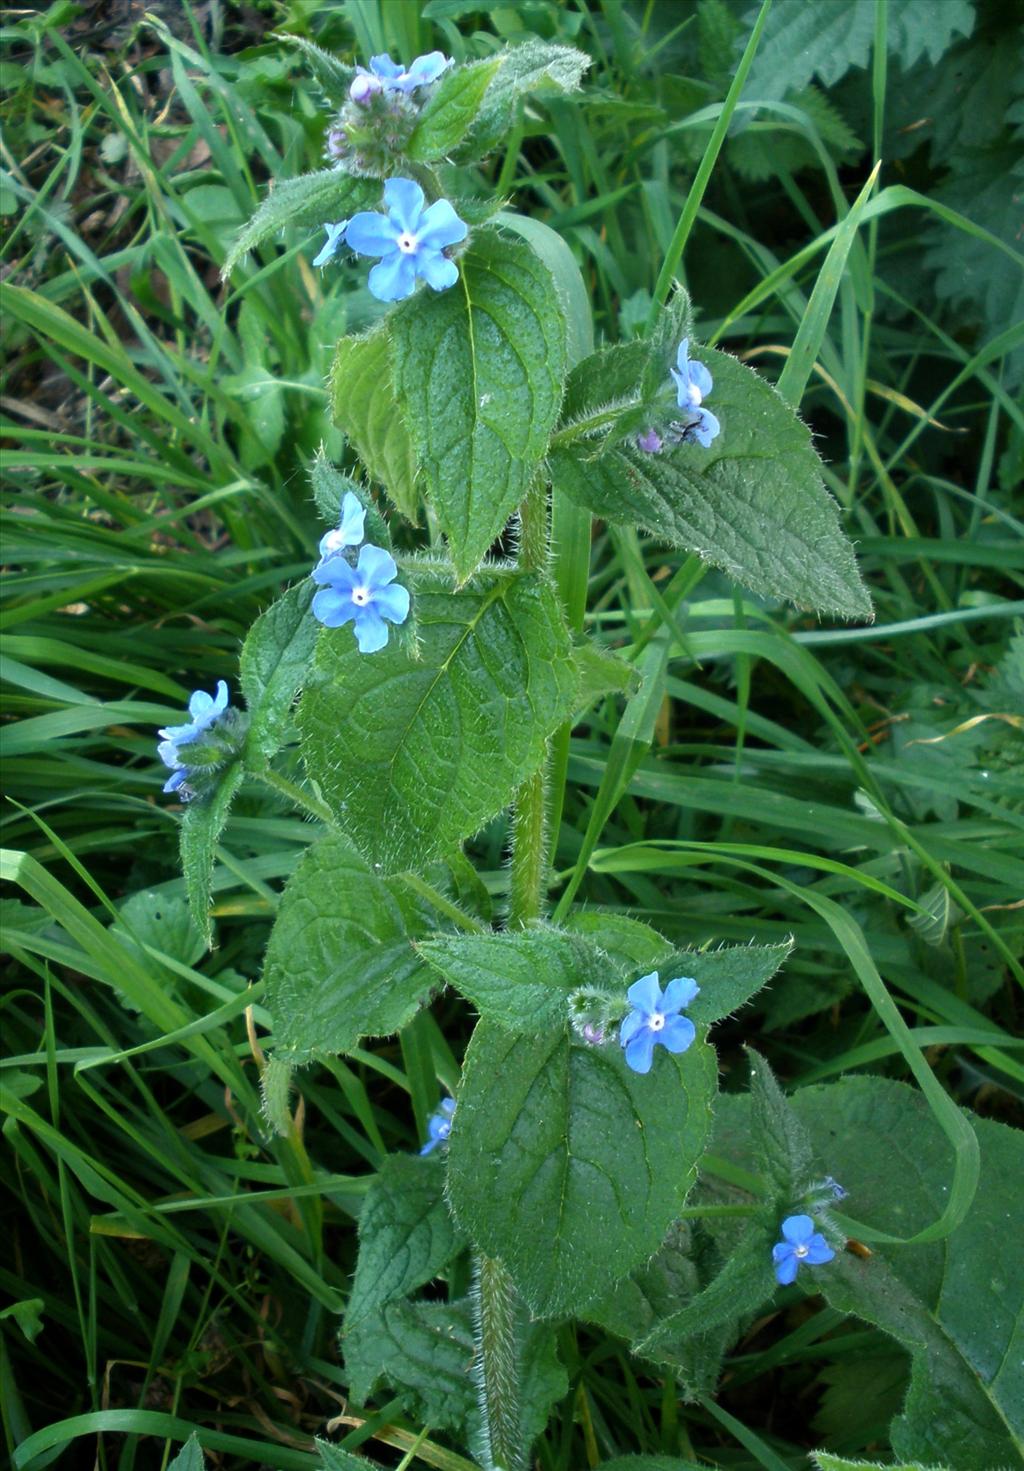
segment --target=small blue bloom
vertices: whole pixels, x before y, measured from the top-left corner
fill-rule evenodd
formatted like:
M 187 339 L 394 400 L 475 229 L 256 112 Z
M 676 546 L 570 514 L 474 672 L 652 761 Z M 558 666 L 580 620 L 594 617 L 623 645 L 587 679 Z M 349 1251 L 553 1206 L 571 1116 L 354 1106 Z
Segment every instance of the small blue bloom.
M 439 50 L 418 57 L 405 70 L 387 54 L 381 54 L 370 58 L 369 70 L 357 67 L 357 75 L 350 86 L 349 94 L 353 101 L 363 104 L 373 95 L 382 90 L 399 92 L 407 95 L 418 87 L 430 84 L 452 63 Z
M 678 978 L 671 980 L 662 993 L 657 972 L 652 972 L 631 985 L 626 995 L 632 1008 L 621 1024 L 619 1042 L 624 1049 L 627 1065 L 635 1072 L 645 1074 L 651 1070 L 655 1045 L 662 1045 L 670 1052 L 678 1054 L 684 1052 L 692 1045 L 696 1034 L 694 1025 L 690 1019 L 679 1014 L 699 993 L 699 987 L 693 978 Z
M 200 690 L 195 691 L 190 698 L 188 708 L 190 719 L 186 724 L 160 729 L 158 733 L 162 738 L 158 746 L 158 756 L 173 773 L 162 788 L 165 793 L 176 792 L 186 784 L 190 775 L 190 769 L 180 758 L 180 749 L 195 741 L 217 721 L 227 710 L 229 697 L 227 684 L 220 679 L 215 696 Z
M 823 1182 L 823 1188 L 830 1191 L 834 1200 L 838 1201 L 846 1198 L 848 1193 L 831 1175 L 827 1175 Z
M 327 238 L 319 253 L 312 262 L 313 267 L 324 267 L 335 258 L 345 241 L 345 233 L 348 227 L 349 221 L 344 220 L 335 224 L 327 223 L 323 227 L 327 233 Z
M 715 415 L 702 407 L 703 399 L 712 392 L 713 380 L 707 366 L 688 359 L 688 339 L 684 338 L 680 344 L 677 355 L 677 367 L 669 370 L 676 385 L 678 406 L 688 412 L 689 418 L 686 424 L 672 427 L 684 442 L 697 442 L 707 449 L 720 432 L 720 423 Z
M 835 1254 L 821 1233 L 814 1231 L 814 1222 L 810 1216 L 802 1214 L 787 1217 L 781 1224 L 781 1233 L 784 1239 L 774 1246 L 772 1253 L 776 1277 L 780 1285 L 790 1285 L 795 1279 L 801 1263 L 813 1266 L 825 1263 L 833 1259 Z
M 663 446 L 663 441 L 660 435 L 651 427 L 637 435 L 636 441 L 637 447 L 646 454 L 658 454 Z
M 420 1149 L 420 1155 L 427 1155 L 439 1145 L 446 1144 L 450 1136 L 452 1121 L 456 1108 L 456 1101 L 451 1098 L 444 1098 L 440 1104 L 439 1111 L 432 1115 L 428 1121 L 428 1140 Z
M 341 513 L 338 527 L 327 532 L 320 540 L 319 549 L 322 561 L 338 554 L 346 548 L 359 546 L 364 540 L 364 524 L 366 512 L 359 500 L 352 492 L 346 492 L 342 500 Z
M 397 301 L 412 295 L 417 277 L 424 278 L 435 291 L 445 290 L 458 280 L 457 266 L 443 254 L 444 249 L 465 239 L 468 229 L 448 200 L 441 199 L 425 208 L 425 196 L 419 185 L 410 179 L 392 178 L 385 182 L 384 199 L 388 214 L 366 211 L 355 214 L 348 227 L 345 241 L 358 254 L 381 257 L 379 263 L 370 270 L 368 285 L 372 294 L 381 301 Z
M 403 586 L 391 586 L 398 570 L 394 560 L 387 551 L 371 544 L 364 544 L 354 568 L 340 553 L 329 556 L 313 570 L 312 579 L 322 586 L 312 601 L 312 613 L 325 627 L 336 628 L 354 620 L 356 640 L 361 653 L 371 653 L 382 649 L 388 642 L 389 632 L 384 619 L 399 625 L 409 616 L 410 594 Z

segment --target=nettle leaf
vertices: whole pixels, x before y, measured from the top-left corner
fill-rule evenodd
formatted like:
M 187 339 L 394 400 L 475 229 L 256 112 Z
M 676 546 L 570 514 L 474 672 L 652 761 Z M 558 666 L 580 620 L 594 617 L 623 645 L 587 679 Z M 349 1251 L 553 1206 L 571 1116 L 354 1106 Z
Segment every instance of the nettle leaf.
M 702 347 L 698 357 L 711 371 L 715 387 L 709 403 L 723 427 L 709 450 L 684 442 L 650 455 L 637 448 L 633 434 L 595 452 L 587 438 L 560 437 L 548 458 L 554 485 L 597 515 L 614 522 L 643 527 L 652 534 L 697 555 L 761 595 L 786 598 L 797 605 L 850 618 L 871 618 L 871 604 L 856 567 L 853 549 L 841 528 L 837 507 L 822 480 L 808 430 L 765 380 L 730 356 Z
M 284 32 L 272 32 L 271 39 L 298 49 L 328 101 L 339 104 L 347 98 L 349 86 L 356 74 L 355 69 L 342 63 L 333 55 L 306 38 Z
M 226 280 L 245 255 L 286 226 L 316 226 L 337 221 L 376 202 L 380 192 L 379 181 L 355 178 L 336 168 L 331 168 L 276 183 L 261 203 L 256 212 L 243 228 L 228 253 L 221 271 L 221 278 Z
M 483 156 L 501 142 L 514 122 L 518 100 L 530 93 L 548 91 L 565 94 L 578 90 L 584 71 L 590 66 L 590 58 L 574 48 L 552 44 L 539 40 L 531 40 L 504 51 L 500 68 L 488 87 L 481 110 L 465 142 L 455 155 L 456 162 L 468 162 Z
M 436 85 L 421 112 L 406 149 L 408 156 L 420 162 L 430 162 L 445 157 L 465 136 L 479 113 L 486 92 L 503 61 L 501 56 L 460 66 L 447 72 Z
M 212 878 L 217 842 L 227 821 L 231 804 L 244 776 L 244 767 L 236 760 L 221 774 L 215 788 L 210 792 L 194 799 L 183 812 L 180 829 L 180 856 L 192 918 L 207 948 L 212 944 L 213 934 L 210 913 Z
M 264 966 L 265 1004 L 274 1020 L 275 1056 L 296 1063 L 348 1051 L 364 1037 L 394 1033 L 409 1021 L 432 990 L 433 974 L 414 952 L 400 904 L 385 882 L 373 872 L 344 836 L 331 834 L 320 839 L 305 854 L 284 891 L 267 948 Z
M 460 281 L 447 292 L 418 294 L 389 319 L 394 351 L 394 381 L 434 510 L 446 537 L 460 582 L 474 572 L 531 486 L 559 411 L 565 355 L 565 326 L 552 276 L 526 241 L 487 229 L 476 232 L 470 248 L 459 258 Z
M 916 1461 L 912 1463 L 904 1461 L 897 1465 L 891 1462 L 883 1463 L 849 1459 L 837 1456 L 825 1451 L 811 1452 L 811 1457 L 818 1471 L 948 1471 L 948 1468 L 933 1465 L 927 1467 Z
M 415 454 L 393 386 L 392 351 L 386 323 L 361 336 L 343 337 L 338 344 L 333 365 L 330 388 L 335 422 L 351 441 L 371 478 L 381 483 L 397 508 L 415 524 L 420 500 L 416 486 L 417 467 Z
M 168 1471 L 204 1471 L 205 1465 L 205 1458 L 197 1435 L 194 1431 L 180 1451 L 169 1464 Z
M 474 1371 L 475 1351 L 472 1308 L 468 1299 L 451 1303 L 402 1301 L 392 1302 L 342 1338 L 342 1345 L 353 1399 L 365 1403 L 379 1383 L 386 1382 L 397 1391 L 405 1412 L 418 1422 L 462 1434 L 472 1444 L 480 1443 L 482 1429 Z M 524 1313 L 519 1322 L 520 1407 L 523 1444 L 530 1445 L 543 1430 L 552 1406 L 568 1392 L 568 1377 L 558 1360 L 554 1332 L 545 1324 L 526 1322 Z
M 682 1205 L 706 1143 L 717 1076 L 714 1051 L 699 1041 L 679 1057 L 660 1048 L 650 1075 L 631 1073 L 618 1046 L 587 1047 L 562 1028 L 519 1037 L 483 1020 L 475 1030 L 465 1061 L 459 1103 L 449 1147 L 449 1198 L 457 1219 L 483 1251 L 502 1260 L 530 1308 L 541 1317 L 569 1314 L 655 1251 Z
M 764 946 L 734 946 L 705 951 L 676 951 L 661 967 L 662 980 L 678 975 L 691 976 L 700 985 L 700 993 L 687 1009 L 687 1015 L 698 1025 L 707 1025 L 725 1018 L 749 1000 L 770 980 L 792 951 L 792 939 L 776 945 Z
M 516 1030 L 534 1032 L 562 1026 L 567 1018 L 567 996 L 581 986 L 603 987 L 614 980 L 600 951 L 583 939 L 540 924 L 527 930 L 428 939 L 418 946 L 419 953 L 486 1018 Z
M 557 597 L 544 575 L 486 568 L 471 584 L 453 592 L 448 571 L 422 563 L 405 563 L 400 578 L 411 587 L 419 640 L 418 659 L 401 649 L 396 639 L 372 657 L 359 654 L 350 629 L 323 630 L 298 714 L 307 769 L 362 853 L 390 871 L 417 867 L 471 835 L 510 801 L 516 789 L 542 763 L 547 739 L 575 708 L 577 687 L 568 633 Z
M 599 946 L 617 966 L 620 977 L 633 970 L 637 977 L 652 970 L 657 970 L 676 953 L 672 944 L 647 924 L 617 913 L 607 913 L 597 909 L 577 909 L 565 919 L 565 929 L 583 935 Z
M 833 1307 L 869 1322 L 895 1337 L 912 1355 L 911 1386 L 901 1415 L 891 1425 L 892 1448 L 899 1457 L 943 1464 L 1019 1468 L 1024 1466 L 1024 1364 L 1015 1348 L 1024 1330 L 1024 1277 L 1019 1270 L 1019 1241 L 1024 1238 L 1024 1217 L 1019 1182 L 1024 1175 L 1024 1141 L 1019 1132 L 989 1120 L 973 1118 L 981 1149 L 981 1177 L 972 1207 L 962 1225 L 941 1243 L 909 1247 L 874 1246 L 868 1260 L 841 1251 L 832 1262 L 814 1270 L 813 1285 Z M 789 1102 L 811 1139 L 820 1171 L 832 1174 L 849 1193 L 842 1209 L 876 1230 L 909 1237 L 936 1219 L 946 1205 L 950 1165 L 948 1143 L 920 1094 L 907 1085 L 875 1077 L 860 1077 L 796 1091 Z M 722 1098 L 721 1122 L 712 1149 L 750 1169 L 761 1168 L 751 1136 L 749 1099 Z
M 855 2 L 809 7 L 801 0 L 774 0 L 748 80 L 750 97 L 778 100 L 788 92 L 802 90 L 815 76 L 830 88 L 852 68 L 866 68 L 872 50 L 875 20 L 873 8 Z M 897 56 L 907 71 L 922 54 L 935 64 L 957 34 L 969 35 L 975 22 L 971 0 L 897 0 L 889 9 L 887 38 L 890 54 Z M 736 44 L 741 48 L 758 14 L 756 8 L 747 14 L 745 31 Z
M 319 626 L 311 615 L 310 606 L 316 587 L 307 579 L 293 587 L 261 614 L 246 637 L 240 660 L 240 683 L 250 714 L 245 750 L 248 767 L 258 770 L 266 765 L 286 739 L 292 708 L 314 651 Z
M 439 1275 L 464 1244 L 464 1238 L 455 1226 L 443 1197 L 444 1171 L 439 1158 L 414 1155 L 395 1155 L 387 1157 L 368 1191 L 359 1219 L 359 1253 L 345 1320 L 346 1332 L 387 1303 L 406 1295 Z

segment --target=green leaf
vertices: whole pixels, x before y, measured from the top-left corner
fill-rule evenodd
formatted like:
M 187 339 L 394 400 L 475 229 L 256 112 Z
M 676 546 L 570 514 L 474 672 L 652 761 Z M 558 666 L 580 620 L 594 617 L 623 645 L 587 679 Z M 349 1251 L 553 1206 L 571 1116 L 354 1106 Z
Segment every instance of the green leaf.
M 851 68 L 866 68 L 872 48 L 875 22 L 873 6 L 846 0 L 824 6 L 808 6 L 804 0 L 775 0 L 748 81 L 749 96 L 770 100 L 780 99 L 789 91 L 801 91 L 815 76 L 828 87 L 834 86 Z M 927 55 L 933 66 L 952 42 L 955 34 L 969 35 L 974 26 L 974 10 L 969 0 L 900 0 L 889 7 L 888 47 L 907 71 L 920 56 Z M 746 17 L 748 31 L 758 12 L 754 9 Z
M 394 313 L 390 325 L 394 349 L 394 380 L 433 506 L 449 544 L 458 579 L 464 582 L 475 570 L 531 486 L 559 411 L 565 356 L 565 326 L 551 274 L 525 240 L 487 229 L 476 232 L 470 247 L 460 258 L 460 281 L 447 292 L 419 294 Z
M 953 1466 L 1024 1467 L 1024 1365 L 1015 1347 L 1024 1331 L 1024 1277 L 1019 1270 L 1019 1241 L 1024 1238 L 1024 1219 L 1019 1182 L 1024 1175 L 1024 1137 L 1002 1124 L 970 1118 L 981 1148 L 981 1180 L 966 1220 L 944 1240 L 922 1246 L 875 1247 L 867 1260 L 844 1252 L 813 1272 L 813 1286 L 834 1307 L 882 1328 L 912 1353 L 911 1387 L 901 1415 L 890 1427 L 896 1456 Z M 949 1145 L 923 1097 L 910 1086 L 875 1077 L 860 1077 L 797 1091 L 790 1104 L 810 1136 L 819 1170 L 832 1174 L 847 1190 L 848 1229 L 856 1235 L 860 1220 L 873 1231 L 913 1235 L 943 1212 L 949 1189 Z M 722 1120 L 712 1149 L 748 1168 L 760 1169 L 761 1160 L 751 1140 L 748 1099 L 722 1098 Z
M 345 1320 L 345 1331 L 349 1331 L 367 1315 L 435 1278 L 464 1244 L 443 1198 L 444 1171 L 438 1158 L 413 1155 L 394 1155 L 387 1157 L 367 1193 L 359 1219 L 359 1253 Z
M 891 1462 L 882 1463 L 848 1459 L 834 1455 L 824 1450 L 810 1453 L 818 1471 L 948 1471 L 948 1468 L 936 1466 L 925 1467 L 920 1463 L 903 1461 L 898 1465 Z
M 732 1325 L 770 1298 L 775 1288 L 771 1250 L 777 1238 L 768 1211 L 763 1211 L 727 1258 L 721 1270 L 700 1293 L 675 1312 L 660 1318 L 650 1333 L 636 1345 L 636 1352 L 642 1355 L 653 1353 L 663 1342 L 682 1339 L 694 1334 L 707 1334 L 720 1325 Z
M 603 987 L 615 982 L 600 951 L 577 936 L 539 925 L 526 930 L 428 939 L 417 947 L 421 955 L 487 1019 L 518 1031 L 537 1032 L 564 1025 L 567 1018 L 567 997 L 571 991 L 584 986 Z
M 112 935 L 146 970 L 152 970 L 156 962 L 140 948 L 147 945 L 188 966 L 193 966 L 205 951 L 205 943 L 192 918 L 188 905 L 180 898 L 154 890 L 143 890 L 131 896 L 119 909 L 120 918 L 111 928 Z M 164 975 L 171 974 L 164 968 Z
M 298 715 L 308 771 L 364 855 L 392 871 L 421 865 L 474 833 L 509 801 L 519 785 L 541 765 L 548 737 L 575 707 L 576 682 L 564 618 L 551 586 L 543 575 L 486 569 L 472 584 L 454 592 L 441 566 L 405 563 L 401 577 L 412 589 L 419 645 L 415 659 L 394 640 L 372 657 L 357 653 L 350 629 L 323 630 Z
M 676 953 L 672 944 L 650 926 L 624 915 L 589 908 L 572 911 L 564 921 L 565 930 L 583 935 L 599 946 L 617 966 L 620 976 L 634 970 L 637 976 L 658 969 Z
M 811 1143 L 806 1131 L 779 1085 L 765 1059 L 748 1047 L 753 1136 L 759 1167 L 774 1185 L 777 1197 L 785 1207 L 795 1199 L 798 1192 L 807 1188 L 810 1183 L 811 1161 Z
M 319 626 L 309 609 L 316 586 L 308 579 L 295 585 L 260 615 L 245 638 L 240 661 L 240 685 L 251 715 L 245 749 L 247 766 L 252 770 L 260 770 L 267 764 L 287 738 L 292 706 L 301 687 L 314 650 Z
M 598 1471 L 706 1471 L 706 1469 L 691 1461 L 669 1456 L 652 1456 L 639 1455 L 620 1457 L 600 1464 Z
M 590 64 L 589 58 L 576 49 L 533 39 L 506 50 L 500 67 L 487 90 L 481 110 L 465 142 L 455 155 L 457 162 L 473 161 L 500 144 L 513 124 L 518 102 L 522 96 L 540 91 L 570 93 L 578 89 L 584 72 Z
M 631 664 L 588 640 L 574 645 L 572 655 L 579 685 L 579 694 L 574 716 L 578 718 L 600 700 L 611 694 L 632 694 L 639 686 L 639 674 Z
M 13 1319 L 26 1339 L 33 1343 L 43 1328 L 44 1298 L 30 1298 L 16 1301 L 0 1311 L 0 1320 Z M 10 1078 L 5 1081 L 10 1085 Z
M 267 949 L 264 970 L 266 985 L 264 1003 L 274 1019 L 275 1055 L 296 1063 L 353 1049 L 362 1037 L 393 1034 L 411 1019 L 430 992 L 434 976 L 414 952 L 398 900 L 341 835 L 330 834 L 309 848 L 284 892 Z
M 763 596 L 786 598 L 800 606 L 848 617 L 871 618 L 871 605 L 857 570 L 852 547 L 841 529 L 836 505 L 824 485 L 808 431 L 766 381 L 730 356 L 703 347 L 698 355 L 714 376 L 714 392 L 709 402 L 723 427 L 709 450 L 684 442 L 652 455 L 638 450 L 632 434 L 596 454 L 586 437 L 571 438 L 571 425 L 548 458 L 554 483 L 581 504 L 610 521 L 643 527 L 654 535 L 701 557 Z
M 764 946 L 736 946 L 704 951 L 677 951 L 659 968 L 663 984 L 674 975 L 690 975 L 700 986 L 700 993 L 687 1009 L 687 1015 L 698 1025 L 708 1025 L 729 1015 L 743 1005 L 767 983 L 791 953 L 793 942 L 789 940 L 776 945 Z
M 185 1443 L 181 1450 L 169 1464 L 168 1471 L 204 1471 L 205 1459 L 198 1435 L 194 1432 Z
M 216 853 L 216 846 L 227 820 L 231 804 L 244 776 L 244 767 L 236 760 L 220 776 L 217 785 L 211 793 L 196 798 L 185 808 L 180 825 L 180 853 L 188 900 L 193 920 L 207 948 L 211 945 L 213 936 L 210 912 L 212 876 Z
M 379 1464 L 316 1437 L 315 1443 L 320 1465 L 323 1471 L 380 1471 Z
M 328 102 L 338 105 L 346 100 L 349 87 L 356 73 L 353 67 L 344 65 L 333 55 L 306 38 L 286 32 L 272 32 L 271 39 L 296 48 L 300 51 L 313 76 L 321 88 Z
M 642 1077 L 629 1070 L 618 1046 L 592 1047 L 577 1042 L 564 1028 L 522 1037 L 481 1020 L 468 1049 L 449 1151 L 449 1197 L 457 1219 L 483 1251 L 502 1260 L 531 1309 L 540 1316 L 559 1316 L 573 1310 L 655 1251 L 685 1199 L 706 1141 L 717 1077 L 713 1050 L 698 1042 L 680 1057 L 660 1050 L 651 1074 Z
M 436 85 L 421 112 L 406 149 L 408 156 L 420 162 L 430 162 L 445 157 L 465 136 L 479 113 L 485 94 L 504 58 L 498 57 L 461 66 L 447 72 Z
M 386 1382 L 397 1389 L 404 1411 L 418 1422 L 463 1434 L 471 1444 L 479 1444 L 482 1429 L 473 1374 L 474 1350 L 473 1317 L 470 1302 L 392 1302 L 341 1339 L 353 1399 L 364 1404 L 379 1383 Z M 526 1323 L 524 1314 L 520 1323 L 521 1413 L 524 1444 L 529 1444 L 543 1431 L 551 1406 L 566 1394 L 568 1378 L 558 1361 L 553 1331 L 541 1322 Z
M 335 421 L 352 442 L 370 477 L 383 485 L 397 508 L 415 524 L 420 500 L 416 489 L 417 467 L 415 453 L 393 385 L 392 350 L 387 325 L 381 324 L 362 336 L 344 337 L 338 342 L 331 378 L 331 395 Z
M 261 203 L 256 212 L 239 233 L 222 267 L 221 276 L 225 281 L 245 255 L 286 226 L 314 226 L 336 221 L 376 202 L 380 192 L 379 181 L 354 178 L 335 167 L 276 183 Z

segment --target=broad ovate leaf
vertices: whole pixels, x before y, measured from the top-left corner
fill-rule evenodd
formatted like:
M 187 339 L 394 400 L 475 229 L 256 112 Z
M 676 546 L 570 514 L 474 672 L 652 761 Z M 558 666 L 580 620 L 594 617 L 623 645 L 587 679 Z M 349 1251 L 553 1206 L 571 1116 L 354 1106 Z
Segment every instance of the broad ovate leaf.
M 419 499 L 416 487 L 417 467 L 415 452 L 395 392 L 392 373 L 392 348 L 386 325 L 380 324 L 361 336 L 343 337 L 338 344 L 330 380 L 335 423 L 347 434 L 371 478 L 383 485 L 395 506 L 411 521 L 416 522 Z
M 508 569 L 485 570 L 470 584 L 453 591 L 450 569 L 408 562 L 399 577 L 411 588 L 418 640 L 417 658 L 394 638 L 382 652 L 360 655 L 349 627 L 322 631 L 299 711 L 305 765 L 344 828 L 369 860 L 389 871 L 418 867 L 471 835 L 510 801 L 517 787 L 541 765 L 548 738 L 574 709 L 577 687 L 569 637 L 557 598 L 545 576 Z
M 391 317 L 394 385 L 432 504 L 450 547 L 452 561 L 461 582 L 473 573 L 531 487 L 559 411 L 565 357 L 565 325 L 551 273 L 525 240 L 489 228 L 474 233 L 470 248 L 459 257 L 459 282 L 441 293 L 420 292 Z
M 616 1042 L 592 1048 L 561 1027 L 522 1036 L 485 1020 L 479 1022 L 468 1050 L 449 1150 L 449 1198 L 458 1220 L 485 1253 L 501 1259 L 533 1312 L 543 1317 L 568 1314 L 654 1253 L 685 1200 L 707 1140 L 717 1079 L 714 1052 L 700 1041 L 678 1057 L 660 1048 L 650 1075 L 631 1073 Z
M 388 1035 L 406 1024 L 429 994 L 435 977 L 414 951 L 401 905 L 390 889 L 340 834 L 328 834 L 308 850 L 285 889 L 269 941 L 264 967 L 265 991 L 263 1001 L 274 1021 L 275 1057 L 295 1063 L 352 1050 L 362 1037 Z

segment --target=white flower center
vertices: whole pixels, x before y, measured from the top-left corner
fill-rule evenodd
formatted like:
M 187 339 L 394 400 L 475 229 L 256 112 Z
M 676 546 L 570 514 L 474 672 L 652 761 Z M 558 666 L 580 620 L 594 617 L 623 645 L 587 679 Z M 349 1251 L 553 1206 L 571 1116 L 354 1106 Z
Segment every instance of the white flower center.
M 688 388 L 688 397 L 691 404 L 695 407 L 699 406 L 702 402 L 702 395 L 701 391 L 695 384 L 691 383 Z
M 649 1029 L 654 1032 L 658 1032 L 664 1028 L 666 1020 L 665 1016 L 657 1011 L 650 1014 L 648 1023 Z
M 369 587 L 363 586 L 357 586 L 352 590 L 351 595 L 352 602 L 358 607 L 365 607 L 371 602 L 371 591 Z
M 415 235 L 405 230 L 398 238 L 396 242 L 399 250 L 403 253 L 408 254 L 412 253 L 418 248 L 418 240 Z
M 805 1244 L 800 1244 L 795 1249 L 795 1256 L 800 1259 L 805 1258 L 809 1252 L 809 1246 Z

